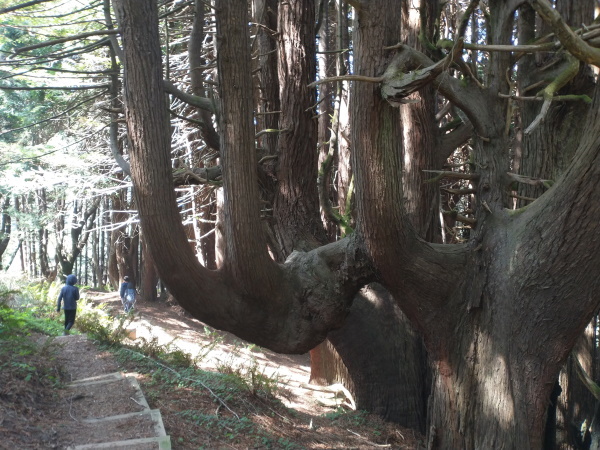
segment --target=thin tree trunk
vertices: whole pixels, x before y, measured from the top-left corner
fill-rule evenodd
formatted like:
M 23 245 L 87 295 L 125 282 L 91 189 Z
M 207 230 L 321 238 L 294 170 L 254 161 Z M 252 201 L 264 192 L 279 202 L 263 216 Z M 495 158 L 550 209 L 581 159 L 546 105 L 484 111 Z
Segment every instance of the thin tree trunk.
M 153 302 L 157 301 L 157 285 L 159 280 L 157 271 L 155 267 L 154 261 L 143 234 L 141 235 L 142 251 L 142 255 L 143 253 L 141 272 L 140 276 L 141 280 L 141 292 L 142 298 L 146 301 Z
M 2 268 L 2 264 L 1 259 L 8 246 L 10 240 L 11 234 L 11 217 L 7 210 L 10 204 L 10 197 L 6 196 L 3 204 L 2 211 L 0 231 L 0 271 Z

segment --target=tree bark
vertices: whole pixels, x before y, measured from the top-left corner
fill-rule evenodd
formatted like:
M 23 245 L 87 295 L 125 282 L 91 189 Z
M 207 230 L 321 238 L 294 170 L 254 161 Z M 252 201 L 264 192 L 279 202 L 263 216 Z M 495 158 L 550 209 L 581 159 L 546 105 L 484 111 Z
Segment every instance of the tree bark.
M 143 234 L 141 236 L 143 257 L 140 277 L 141 296 L 145 301 L 154 302 L 157 300 L 157 285 L 159 280 L 153 257 L 152 256 Z
M 426 424 L 427 395 L 429 388 L 429 381 L 427 375 L 427 359 L 422 339 L 413 329 L 408 320 L 389 293 L 380 284 L 372 283 L 364 289 L 355 297 L 351 312 L 343 328 L 329 333 L 328 340 L 332 343 L 348 370 L 348 389 L 354 394 L 357 407 L 379 415 L 386 420 L 423 432 Z
M 319 202 L 316 182 L 318 174 L 318 154 L 315 150 L 317 143 L 317 124 L 315 118 L 316 92 L 307 85 L 314 80 L 316 75 L 315 49 L 315 7 L 313 1 L 302 0 L 280 4 L 278 12 L 278 36 L 280 100 L 281 113 L 279 127 L 282 132 L 279 138 L 278 149 L 277 189 L 274 204 L 274 216 L 277 224 L 279 245 L 284 254 L 288 255 L 294 250 L 306 251 L 327 242 L 319 211 Z
M 0 227 L 0 269 L 2 269 L 2 264 L 1 259 L 10 241 L 11 233 L 11 217 L 7 210 L 10 204 L 10 196 L 7 195 L 4 200 L 2 210 L 2 217 Z

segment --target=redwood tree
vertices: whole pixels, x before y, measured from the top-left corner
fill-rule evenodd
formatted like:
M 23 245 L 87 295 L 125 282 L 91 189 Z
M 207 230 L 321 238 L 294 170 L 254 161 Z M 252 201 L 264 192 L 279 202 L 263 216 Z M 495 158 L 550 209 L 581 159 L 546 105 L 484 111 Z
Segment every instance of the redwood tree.
M 600 263 L 600 204 L 595 193 L 600 177 L 600 93 L 594 84 L 592 105 L 583 109 L 586 118 L 573 125 L 582 138 L 570 140 L 573 157 L 546 193 L 522 209 L 510 209 L 509 188 L 517 177 L 510 175 L 512 140 L 507 112 L 511 94 L 512 56 L 504 46 L 513 45 L 516 12 L 532 6 L 552 28 L 560 45 L 513 48 L 512 53 L 566 47 L 558 57 L 598 65 L 598 51 L 568 29 L 547 1 L 489 0 L 486 9 L 488 55 L 487 74 L 471 73 L 460 58 L 463 43 L 459 38 L 439 63 L 413 47 L 398 44 L 401 22 L 396 3 L 389 0 L 354 0 L 354 73 L 361 76 L 351 87 L 351 137 L 356 185 L 356 232 L 345 239 L 304 252 L 294 251 L 283 265 L 271 260 L 261 226 L 252 111 L 252 89 L 246 0 L 216 0 L 220 106 L 218 111 L 223 171 L 225 256 L 221 269 L 212 272 L 200 266 L 188 244 L 177 212 L 169 162 L 170 135 L 162 81 L 156 5 L 144 0 L 119 0 L 125 67 L 124 99 L 131 146 L 131 168 L 142 225 L 161 277 L 184 308 L 204 322 L 279 352 L 305 352 L 321 342 L 329 331 L 341 326 L 358 289 L 377 278 L 388 290 L 423 337 L 434 364 L 433 389 L 429 407 L 428 438 L 431 448 L 542 448 L 547 402 L 558 371 L 598 306 L 596 273 Z M 401 105 L 412 92 L 430 85 L 441 93 L 473 128 L 471 171 L 468 175 L 475 191 L 473 227 L 466 244 L 442 245 L 421 240 L 404 201 Z M 284 202 L 301 201 L 302 179 L 289 179 L 279 195 Z M 558 77 L 540 94 L 547 102 L 564 100 L 553 98 L 559 89 L 577 89 Z M 462 72 L 462 80 L 448 75 L 452 60 Z M 289 176 L 313 176 L 308 172 Z M 465 33 L 461 24 L 457 38 Z

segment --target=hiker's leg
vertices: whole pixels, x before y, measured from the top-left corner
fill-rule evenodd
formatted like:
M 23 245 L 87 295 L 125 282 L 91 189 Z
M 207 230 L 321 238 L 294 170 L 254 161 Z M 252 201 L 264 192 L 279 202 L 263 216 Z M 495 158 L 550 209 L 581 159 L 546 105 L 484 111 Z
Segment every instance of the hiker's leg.
M 74 323 L 76 314 L 76 310 L 65 310 L 65 329 L 69 331 L 72 327 Z

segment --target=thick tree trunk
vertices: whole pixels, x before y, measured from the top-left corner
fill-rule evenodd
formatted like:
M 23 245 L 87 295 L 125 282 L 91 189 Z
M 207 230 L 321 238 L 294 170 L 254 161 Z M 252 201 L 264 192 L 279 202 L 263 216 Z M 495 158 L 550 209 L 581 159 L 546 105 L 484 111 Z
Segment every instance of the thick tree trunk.
M 427 402 L 430 380 L 428 375 L 426 352 L 421 338 L 413 330 L 408 320 L 389 293 L 378 283 L 367 285 L 355 298 L 349 315 L 343 327 L 330 333 L 326 341 L 311 351 L 311 383 L 323 385 L 342 383 L 353 394 L 357 409 L 371 412 L 385 419 L 419 431 L 425 432 Z
M 274 215 L 277 225 L 277 234 L 281 250 L 288 255 L 294 250 L 308 250 L 327 242 L 319 214 L 319 202 L 316 181 L 318 173 L 318 154 L 315 150 L 317 142 L 317 124 L 313 118 L 316 101 L 316 92 L 307 85 L 315 79 L 316 71 L 314 26 L 315 28 L 315 6 L 313 1 L 301 1 L 281 3 L 278 11 L 279 35 L 279 66 L 280 100 L 281 114 L 279 127 L 282 132 L 279 138 L 278 147 L 279 164 L 277 172 L 277 189 L 274 205 Z
M 357 232 L 351 237 L 306 253 L 294 252 L 284 265 L 275 265 L 268 256 L 260 225 L 249 80 L 241 75 L 249 73 L 247 2 L 240 0 L 216 1 L 219 59 L 225 195 L 223 231 L 227 239 L 223 269 L 211 273 L 198 265 L 183 233 L 170 183 L 168 122 L 162 94 L 156 4 L 142 0 L 121 0 L 125 54 L 126 84 L 126 114 L 132 146 L 132 176 L 138 190 L 140 215 L 162 274 L 170 288 L 196 317 L 277 351 L 303 352 L 320 342 L 328 331 L 341 325 L 356 287 L 372 280 L 372 267 L 418 330 L 422 332 L 435 364 L 435 380 L 430 415 L 430 445 L 442 448 L 541 448 L 549 394 L 559 368 L 598 306 L 596 271 L 600 264 L 600 206 L 596 198 L 600 173 L 600 98 L 596 98 L 585 120 L 581 143 L 571 166 L 550 192 L 522 211 L 506 212 L 505 176 L 508 165 L 508 143 L 503 120 L 507 101 L 497 95 L 509 89 L 504 75 L 511 56 L 501 55 L 490 60 L 490 72 L 485 89 L 444 75 L 433 83 L 467 113 L 477 133 L 473 165 L 478 171 L 477 226 L 469 245 L 443 246 L 421 241 L 406 215 L 402 182 L 402 137 L 399 112 L 382 99 L 378 85 L 353 82 L 352 127 L 357 188 Z M 399 36 L 397 6 L 388 0 L 371 0 L 358 7 L 354 51 L 356 73 L 370 77 L 381 77 L 394 55 L 385 47 L 394 46 Z M 490 0 L 490 43 L 506 44 L 514 30 L 513 9 L 521 2 Z M 301 186 L 302 180 L 286 180 L 289 186 Z M 289 199 L 298 198 L 299 193 L 289 191 Z M 285 4 L 290 12 L 296 4 Z
M 457 95 L 440 84 L 441 89 L 458 102 L 467 101 L 462 107 L 467 111 L 481 139 L 475 141 L 474 165 L 479 168 L 477 216 L 478 222 L 470 247 L 425 245 L 417 240 L 403 210 L 402 186 L 398 184 L 401 167 L 398 130 L 389 125 L 398 121 L 396 112 L 378 97 L 370 85 L 356 83 L 353 90 L 352 127 L 356 151 L 357 200 L 360 226 L 358 231 L 385 285 L 400 303 L 405 312 L 423 333 L 435 364 L 430 416 L 429 443 L 432 448 L 542 448 L 548 401 L 558 369 L 598 303 L 590 295 L 590 283 L 579 284 L 579 270 L 558 260 L 557 246 L 562 258 L 571 259 L 576 251 L 586 253 L 570 261 L 584 260 L 589 267 L 598 264 L 596 250 L 579 246 L 568 236 L 593 234 L 598 227 L 590 216 L 590 209 L 573 206 L 558 216 L 550 213 L 573 201 L 586 202 L 597 184 L 598 128 L 596 113 L 588 118 L 589 130 L 582 135 L 590 138 L 577 151 L 586 166 L 574 166 L 554 193 L 515 216 L 509 216 L 503 208 L 506 200 L 502 173 L 508 166 L 504 124 L 493 118 L 504 117 L 504 105 L 481 93 L 478 99 Z M 387 1 L 362 3 L 358 16 L 354 49 L 356 72 L 366 76 L 380 76 L 388 57 L 382 48 L 393 43 L 394 37 L 382 30 L 393 30 Z M 489 42 L 503 44 L 510 38 L 513 3 L 491 2 L 492 32 Z M 509 62 L 505 54 L 490 60 L 489 93 L 507 91 L 506 79 L 500 77 Z M 564 296 L 582 299 L 577 305 L 559 300 Z M 600 211 L 596 202 L 590 201 L 594 218 Z
M 581 119 L 586 115 L 589 105 L 582 101 L 568 102 L 552 102 L 544 119 L 528 133 L 525 133 L 541 112 L 541 105 L 537 102 L 520 101 L 519 106 L 522 122 L 521 141 L 516 150 L 515 171 L 524 176 L 536 179 L 550 180 L 545 187 L 540 184 L 536 185 L 520 184 L 515 192 L 519 195 L 518 205 L 524 207 L 543 194 L 572 161 L 583 134 L 578 131 L 581 127 Z M 560 94 L 574 93 L 572 94 L 593 96 L 594 80 L 590 68 L 576 60 L 553 56 L 556 60 L 551 64 L 546 53 L 537 53 L 530 55 L 524 55 L 519 61 L 519 71 L 518 86 L 520 95 L 529 96 L 538 92 L 569 69 L 569 65 L 574 65 L 575 76 L 561 89 Z M 595 402 L 591 401 L 589 393 L 576 376 L 573 363 L 570 359 L 561 372 L 559 379 L 562 392 L 558 402 L 556 430 L 545 430 L 549 440 L 551 435 L 558 433 L 558 444 L 563 445 L 573 445 L 580 437 L 580 426 L 585 418 L 590 424 L 594 411 Z M 556 2 L 556 7 L 564 21 L 570 26 L 577 27 L 584 23 L 591 23 L 594 15 L 594 5 L 592 1 L 574 2 L 561 0 Z M 528 5 L 520 9 L 519 20 L 519 41 L 530 42 L 543 36 L 543 30 L 535 29 L 535 13 Z M 585 347 L 584 345 L 578 350 L 583 357 Z M 545 84 L 539 85 L 540 80 L 546 80 Z M 537 84 L 535 90 L 530 89 Z
M 412 329 L 412 327 L 391 296 L 381 285 L 374 283 L 365 288 L 355 297 L 351 313 L 342 329 L 331 332 L 328 337 L 347 368 L 349 376 L 349 390 L 354 394 L 357 407 L 379 415 L 383 418 L 423 432 L 425 430 L 427 394 L 429 387 L 426 372 L 427 365 L 426 354 L 422 340 Z
M 355 240 L 350 238 L 306 253 L 298 252 L 292 255 L 284 265 L 276 265 L 268 254 L 260 217 L 252 112 L 252 91 L 248 32 L 247 4 L 244 0 L 220 1 L 216 4 L 219 65 L 221 152 L 223 167 L 224 219 L 222 230 L 226 238 L 223 265 L 218 271 L 208 271 L 199 264 L 187 242 L 175 202 L 170 166 L 170 139 L 165 98 L 161 91 L 162 81 L 156 5 L 142 0 L 117 0 L 116 4 L 122 21 L 125 70 L 124 94 L 126 117 L 131 145 L 131 170 L 142 225 L 162 279 L 181 305 L 195 317 L 216 328 L 233 331 L 240 337 L 276 351 L 295 353 L 308 351 L 324 339 L 327 332 L 341 325 L 352 297 L 358 288 L 374 276 Z

